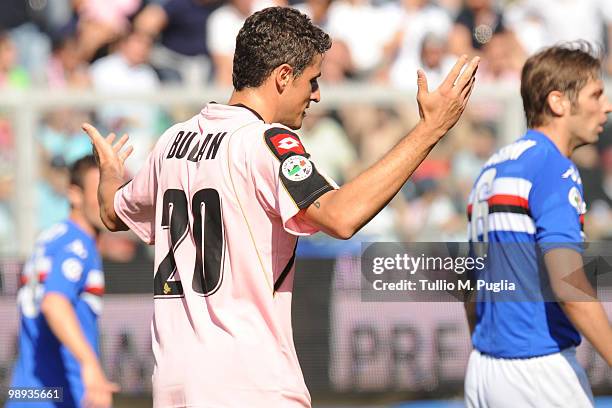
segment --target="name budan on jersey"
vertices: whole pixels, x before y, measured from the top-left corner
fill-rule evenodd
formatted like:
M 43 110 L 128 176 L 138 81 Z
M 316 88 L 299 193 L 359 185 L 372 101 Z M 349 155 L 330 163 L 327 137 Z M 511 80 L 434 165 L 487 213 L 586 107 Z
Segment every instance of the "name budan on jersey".
M 190 147 L 195 137 L 199 133 L 195 132 L 191 132 L 179 131 L 175 137 L 166 158 L 169 159 L 173 158 L 182 159 L 189 153 L 187 160 L 194 162 L 199 162 L 204 156 L 205 152 L 206 154 L 205 160 L 215 159 L 219 147 L 223 139 L 227 134 L 227 132 L 220 132 L 214 135 L 210 133 L 205 136 L 203 140 L 197 140 L 197 142 L 190 151 Z

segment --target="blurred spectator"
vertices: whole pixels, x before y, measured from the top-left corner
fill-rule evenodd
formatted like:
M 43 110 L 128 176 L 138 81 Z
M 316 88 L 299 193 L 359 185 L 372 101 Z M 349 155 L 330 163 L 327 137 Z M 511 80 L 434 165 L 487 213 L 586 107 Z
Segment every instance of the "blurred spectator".
M 84 88 L 90 86 L 91 83 L 86 62 L 82 59 L 77 47 L 78 43 L 76 38 L 71 35 L 55 40 L 53 46 L 53 51 L 46 70 L 46 84 L 51 88 Z
M 391 108 L 377 107 L 370 105 L 351 105 L 343 107 L 340 113 L 343 125 L 349 137 L 357 147 L 360 159 L 357 164 L 361 171 L 373 164 L 377 161 L 402 138 L 411 126 L 406 124 L 398 111 L 405 110 L 401 109 L 395 110 Z
M 0 3 L 0 30 L 5 30 L 10 36 L 15 47 L 19 50 L 18 55 L 18 64 L 26 70 L 30 79 L 36 82 L 42 78 L 45 64 L 50 52 L 50 43 L 49 38 L 40 30 L 44 23 L 44 13 L 42 7 L 46 2 L 19 0 L 2 0 Z
M 232 86 L 232 80 L 233 58 L 234 53 L 236 38 L 240 29 L 247 17 L 253 13 L 254 9 L 254 0 L 229 0 L 226 4 L 216 10 L 211 14 L 207 28 L 208 32 L 206 37 L 210 53 L 214 67 L 214 81 L 217 85 L 226 86 Z
M 135 14 L 140 8 L 142 0 L 72 0 L 73 7 L 77 15 L 77 29 L 79 45 L 79 51 L 85 60 L 90 61 L 95 57 L 97 52 L 103 47 L 115 41 L 128 31 L 130 24 L 129 18 Z
M 19 26 L 29 21 L 30 21 L 30 9 L 27 1 L 21 0 L 3 0 L 0 4 L 0 26 L 4 29 L 11 29 Z
M 13 214 L 10 202 L 14 189 L 13 184 L 13 179 L 0 174 L 0 255 L 14 254 L 17 249 L 17 241 L 15 235 L 16 228 Z
M 155 72 L 148 62 L 152 41 L 148 35 L 136 32 L 132 32 L 124 36 L 119 42 L 115 51 L 110 55 L 96 61 L 91 67 L 91 73 L 94 89 L 101 93 L 141 93 L 159 90 L 160 82 Z M 135 151 L 126 163 L 129 172 L 133 174 L 140 168 L 152 147 L 156 135 L 159 112 L 158 108 L 152 104 L 131 102 L 121 103 L 116 102 L 105 105 L 97 111 L 98 118 L 106 129 L 120 135 L 127 132 L 130 136 L 130 141 Z
M 328 29 L 328 15 L 329 9 L 332 3 L 332 0 L 308 0 L 305 2 L 295 5 L 296 9 L 305 14 L 312 20 L 312 22 L 321 28 L 325 31 L 329 30 Z
M 345 80 L 346 75 L 351 69 L 351 61 L 350 52 L 346 44 L 338 40 L 333 41 L 331 49 L 327 52 L 321 66 L 321 81 L 329 83 L 337 83 Z M 310 17 L 314 24 L 320 27 L 325 31 L 331 34 L 329 24 L 329 12 L 332 4 L 332 0 L 307 0 L 306 2 L 297 4 L 295 8 Z
M 14 195 L 14 165 L 15 161 L 14 152 L 14 145 L 10 123 L 6 120 L 0 118 L 0 254 L 9 253 L 17 249 L 15 237 L 15 232 L 14 217 L 12 211 L 11 201 Z
M 447 66 L 444 62 L 447 51 L 446 39 L 452 26 L 451 18 L 446 11 L 427 0 L 403 0 L 401 9 L 396 11 L 401 15 L 401 23 L 395 38 L 389 46 L 393 49 L 392 53 L 397 55 L 390 69 L 390 80 L 392 84 L 406 88 L 415 86 L 415 76 L 418 68 L 424 68 L 428 76 L 428 82 L 431 88 L 437 87 L 440 76 Z
M 68 190 L 69 180 L 69 173 L 64 160 L 60 157 L 55 157 L 49 162 L 41 164 L 40 175 L 36 188 L 37 196 L 38 218 L 37 227 L 39 231 L 45 230 L 68 216 L 70 211 L 70 206 L 66 195 Z
M 466 54 L 471 55 L 478 54 L 484 45 L 490 41 L 494 34 L 498 34 L 504 32 L 505 28 L 503 16 L 500 10 L 496 9 L 493 0 L 465 0 L 464 5 L 457 17 L 453 28 L 449 36 L 449 43 L 450 51 L 456 55 Z
M 357 153 L 353 144 L 351 144 L 344 130 L 337 121 L 323 114 L 323 112 L 314 110 L 308 113 L 304 120 L 299 133 L 302 141 L 307 150 L 326 174 L 338 183 L 342 183 L 350 179 L 358 174 L 355 170 L 355 164 L 357 161 Z
M 160 4 L 152 3 L 146 6 L 136 17 L 134 23 L 135 30 L 146 33 L 153 37 L 161 36 L 160 44 L 156 45 L 152 51 L 151 60 L 152 65 L 159 71 L 162 81 L 181 81 L 187 85 L 200 86 L 207 81 L 210 75 L 211 65 L 209 58 L 208 41 L 207 36 L 208 32 L 209 16 L 220 4 L 220 0 L 168 0 Z
M 512 0 L 506 5 L 504 15 L 505 21 L 510 29 L 514 32 L 520 45 L 527 55 L 533 54 L 545 46 L 548 42 L 543 19 L 529 4 L 531 0 Z
M 491 155 L 495 152 L 496 146 L 495 128 L 493 124 L 483 123 L 469 123 L 463 126 L 467 127 L 462 139 L 457 134 L 457 150 L 454 151 L 451 158 L 451 181 L 454 187 L 455 193 L 460 202 L 459 208 L 464 208 L 467 204 L 467 200 L 473 184 L 480 172 L 482 167 Z
M 403 67 L 398 64 L 393 66 L 391 73 L 391 84 L 400 87 L 413 89 L 415 86 L 415 77 L 417 69 L 423 69 L 426 75 L 430 89 L 434 89 L 440 85 L 454 64 L 456 59 L 447 53 L 447 47 L 446 38 L 430 33 L 424 37 L 422 41 L 417 65 L 411 66 L 407 65 Z
M 584 231 L 589 241 L 612 238 L 612 230 L 609 228 L 612 223 L 612 151 L 608 148 L 604 150 L 601 156 L 594 145 L 588 145 L 576 150 L 572 156 L 572 159 L 579 169 L 580 174 L 584 189 L 584 197 L 588 211 L 585 217 Z
M 416 187 L 419 194 L 418 198 L 409 201 L 400 213 L 401 226 L 404 240 L 423 242 L 460 241 L 465 241 L 465 224 L 449 195 L 440 182 L 434 178 L 423 178 L 416 183 Z
M 214 78 L 214 84 L 222 86 L 232 86 L 233 57 L 235 46 L 236 38 L 246 18 L 255 12 L 264 8 L 272 6 L 286 6 L 286 0 L 229 0 L 226 4 L 215 10 L 211 15 L 207 27 L 207 42 L 213 64 Z
M 437 4 L 441 7 L 445 9 L 450 15 L 454 17 L 457 16 L 463 5 L 463 0 L 437 0 Z
M 81 123 L 91 120 L 87 113 L 67 108 L 62 109 L 58 108 L 48 114 L 39 134 L 37 136 L 37 140 L 41 149 L 41 153 L 43 162 L 48 162 L 54 159 L 60 160 L 69 166 L 74 162 L 87 154 L 91 153 L 91 144 L 86 134 L 81 130 Z
M 17 65 L 17 50 L 13 42 L 7 33 L 0 33 L 0 88 L 6 87 L 20 89 L 26 88 L 29 84 L 29 77 L 25 69 Z
M 561 42 L 584 40 L 596 46 L 602 46 L 606 41 L 609 47 L 612 43 L 612 2 L 608 0 L 520 0 L 516 6 L 525 17 L 537 22 L 541 25 L 542 35 L 535 38 L 522 37 L 522 43 L 527 44 L 532 41 L 541 42 L 540 46 L 549 46 Z M 612 73 L 612 58 L 608 58 L 607 71 Z M 530 51 L 536 51 L 527 46 Z M 608 38 L 603 38 L 605 33 Z
M 494 35 L 489 42 L 486 43 L 483 48 L 482 63 L 479 69 L 477 78 L 481 83 L 490 84 L 498 84 L 501 82 L 508 82 L 514 84 L 518 89 L 520 82 L 520 73 L 523 63 L 522 54 L 514 53 L 515 48 L 512 47 L 513 43 L 508 33 L 500 33 Z
M 400 17 L 394 7 L 376 7 L 368 0 L 337 0 L 332 3 L 328 13 L 328 32 L 334 41 L 339 52 L 345 47 L 346 57 L 334 58 L 341 66 L 334 71 L 341 72 L 353 79 L 362 80 L 368 80 L 374 78 L 378 71 L 391 57 L 388 51 L 394 51 L 385 47 L 393 40 L 400 23 Z

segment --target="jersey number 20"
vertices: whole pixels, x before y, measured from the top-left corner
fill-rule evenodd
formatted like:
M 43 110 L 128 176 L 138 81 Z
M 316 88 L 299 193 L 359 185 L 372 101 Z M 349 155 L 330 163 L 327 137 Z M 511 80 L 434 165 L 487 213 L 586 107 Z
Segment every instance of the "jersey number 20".
M 198 191 L 193 195 L 191 204 L 193 220 L 193 225 L 189 229 L 188 204 L 188 199 L 184 191 L 176 189 L 169 189 L 165 191 L 163 198 L 162 229 L 169 229 L 170 239 L 170 248 L 168 253 L 159 265 L 154 277 L 154 297 L 182 297 L 184 294 L 182 282 L 175 279 L 176 267 L 175 251 L 184 239 L 188 238 L 191 229 L 196 250 L 196 255 L 192 281 L 192 287 L 193 291 L 204 296 L 211 295 L 217 291 L 222 281 L 223 246 L 223 228 L 219 193 L 214 189 L 207 188 Z

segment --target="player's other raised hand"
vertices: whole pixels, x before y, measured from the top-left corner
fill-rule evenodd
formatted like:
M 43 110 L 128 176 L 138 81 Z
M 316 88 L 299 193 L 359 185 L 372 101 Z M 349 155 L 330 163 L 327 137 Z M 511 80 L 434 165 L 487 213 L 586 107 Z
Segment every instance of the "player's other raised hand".
M 418 88 L 417 99 L 421 120 L 430 128 L 436 131 L 437 134 L 443 135 L 454 126 L 463 112 L 466 106 L 474 86 L 475 80 L 475 75 L 480 61 L 480 57 L 475 57 L 468 62 L 468 56 L 464 55 L 460 57 L 443 82 L 435 91 L 430 92 L 428 88 L 427 79 L 424 71 L 419 69 L 417 82 Z
M 133 150 L 132 146 L 124 147 L 128 139 L 128 135 L 124 134 L 115 144 L 116 135 L 112 133 L 105 137 L 102 136 L 95 127 L 87 123 L 83 123 L 82 128 L 88 135 L 93 145 L 93 152 L 96 158 L 100 172 L 100 182 L 98 188 L 98 198 L 100 205 L 100 213 L 101 219 L 106 227 L 111 231 L 127 230 L 128 228 L 116 214 L 114 208 L 114 196 L 116 192 L 124 183 L 125 168 L 124 163 Z
M 129 138 L 126 133 L 115 143 L 116 134 L 111 133 L 104 138 L 95 127 L 88 123 L 83 123 L 82 128 L 88 135 L 93 144 L 94 154 L 101 170 L 109 170 L 114 174 L 123 177 L 124 173 L 124 163 L 133 150 L 133 146 L 124 147 Z

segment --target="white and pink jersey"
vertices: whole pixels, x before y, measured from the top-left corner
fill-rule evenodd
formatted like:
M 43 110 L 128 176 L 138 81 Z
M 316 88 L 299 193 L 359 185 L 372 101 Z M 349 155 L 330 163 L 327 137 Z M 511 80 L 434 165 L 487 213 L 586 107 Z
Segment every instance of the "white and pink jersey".
M 210 103 L 196 116 L 167 130 L 159 140 L 145 165 L 132 181 L 118 191 L 115 197 L 115 209 L 120 218 L 144 241 L 155 246 L 154 304 L 155 308 L 152 329 L 155 369 L 153 377 L 154 403 L 156 407 L 309 407 L 310 401 L 293 344 L 291 320 L 291 301 L 297 236 L 313 234 L 317 230 L 295 217 L 301 209 L 306 208 L 320 196 L 336 187 L 335 183 L 319 173 L 305 151 L 297 135 L 281 125 L 264 123 L 257 113 L 243 106 L 231 106 Z

